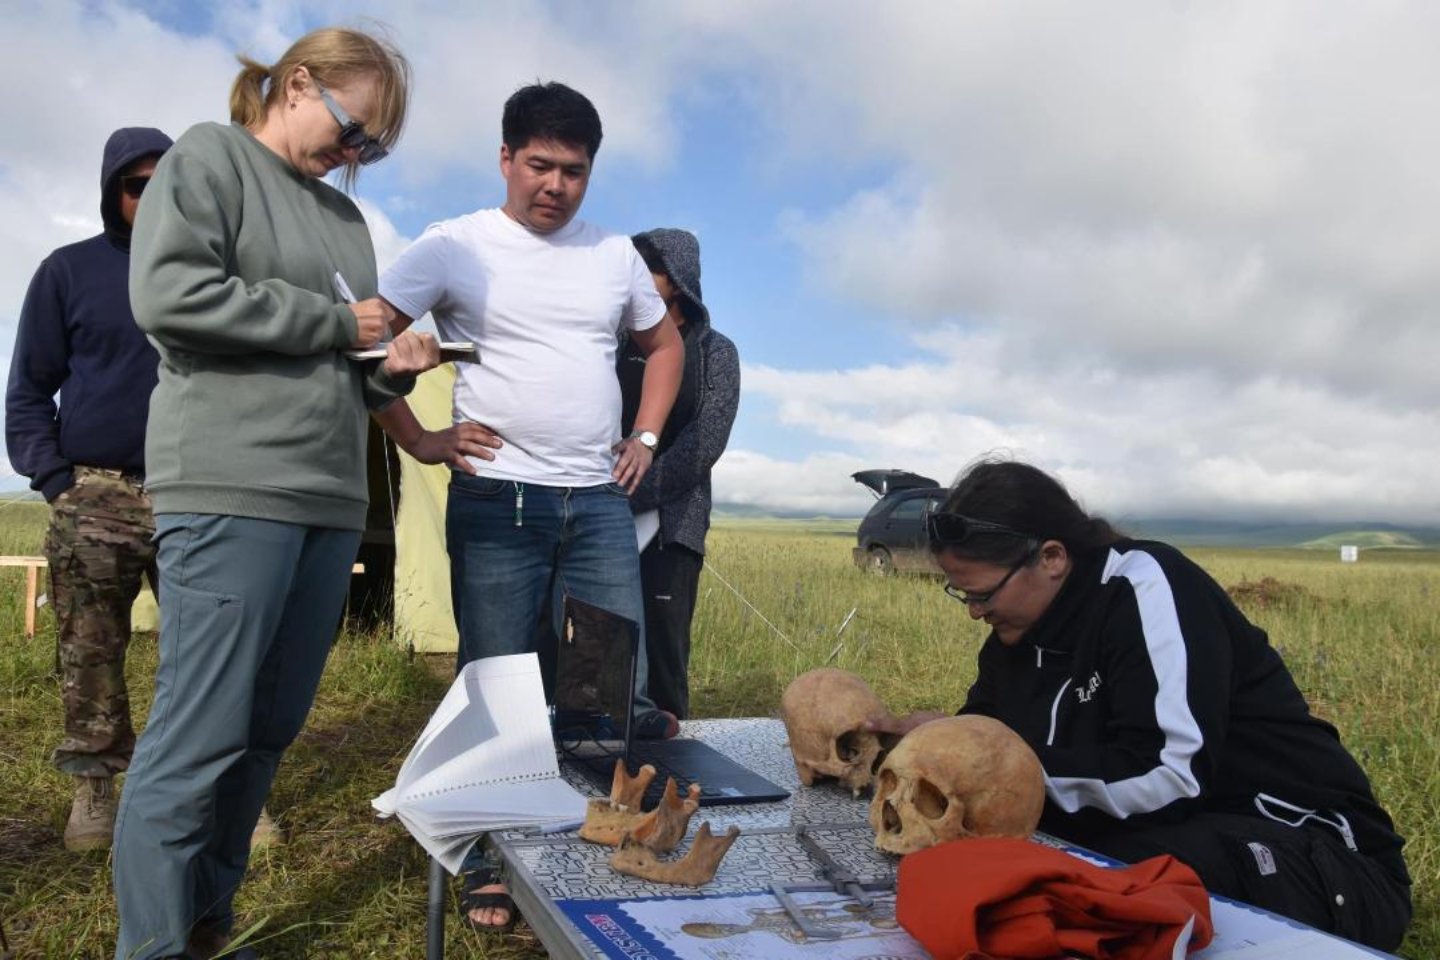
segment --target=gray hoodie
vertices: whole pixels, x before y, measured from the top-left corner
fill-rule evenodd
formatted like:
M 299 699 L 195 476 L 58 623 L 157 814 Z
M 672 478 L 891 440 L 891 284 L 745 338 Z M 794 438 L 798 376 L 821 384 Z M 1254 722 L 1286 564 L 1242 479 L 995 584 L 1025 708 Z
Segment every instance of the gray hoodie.
M 685 342 L 685 363 L 679 395 L 662 434 L 654 463 L 630 499 L 635 513 L 658 508 L 660 520 L 659 544 L 677 543 L 703 555 L 712 504 L 711 469 L 725 450 L 738 407 L 741 380 L 737 349 L 731 340 L 711 327 L 710 316 L 701 299 L 699 244 L 693 233 L 664 227 L 634 236 L 641 251 L 647 244 L 657 253 L 677 291 L 685 298 L 686 323 L 680 328 Z M 644 354 L 631 342 L 619 352 L 618 366 L 624 400 L 623 431 L 627 433 L 632 429 L 644 367 Z

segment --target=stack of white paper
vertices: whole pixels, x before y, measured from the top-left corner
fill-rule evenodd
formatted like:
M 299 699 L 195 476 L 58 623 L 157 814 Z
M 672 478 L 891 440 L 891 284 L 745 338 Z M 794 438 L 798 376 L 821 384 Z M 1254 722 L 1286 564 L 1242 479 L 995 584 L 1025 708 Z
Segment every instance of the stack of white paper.
M 586 800 L 560 776 L 535 653 L 486 658 L 468 663 L 461 671 L 403 763 L 393 788 L 371 801 L 382 816 L 397 816 L 417 841 L 452 873 L 457 872 L 466 851 L 480 833 L 492 830 L 576 822 L 584 819 Z

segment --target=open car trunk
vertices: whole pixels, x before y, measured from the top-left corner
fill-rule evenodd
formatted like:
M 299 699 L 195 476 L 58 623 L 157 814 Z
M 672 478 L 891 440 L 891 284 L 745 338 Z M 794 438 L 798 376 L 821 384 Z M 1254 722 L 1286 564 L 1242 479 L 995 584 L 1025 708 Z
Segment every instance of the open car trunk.
M 872 491 L 877 498 L 898 490 L 943 486 L 932 479 L 909 471 L 894 469 L 874 469 L 853 473 L 852 478 Z

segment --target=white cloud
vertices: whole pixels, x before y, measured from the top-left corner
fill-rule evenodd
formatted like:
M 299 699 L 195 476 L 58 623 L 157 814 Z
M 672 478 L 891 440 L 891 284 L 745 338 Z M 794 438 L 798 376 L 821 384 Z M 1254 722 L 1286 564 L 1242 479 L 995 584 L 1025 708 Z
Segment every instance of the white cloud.
M 374 204 L 361 198 L 358 203 L 371 235 L 372 243 L 375 250 L 377 271 L 382 273 L 397 259 L 399 255 L 414 239 L 401 234 L 383 210 Z
M 729 27 L 748 42 L 777 146 L 795 164 L 884 156 L 895 164 L 880 183 L 826 206 L 783 213 L 780 225 L 807 256 L 806 282 L 818 295 L 865 307 L 912 330 L 946 331 L 922 342 L 940 355 L 919 365 L 818 375 L 799 370 L 748 370 L 747 387 L 769 392 L 786 427 L 826 437 L 836 451 L 864 450 L 867 466 L 918 466 L 926 442 L 954 450 L 956 465 L 990 445 L 1017 447 L 1050 468 L 1092 477 L 1092 495 L 1119 510 L 1440 520 L 1432 488 L 1440 390 L 1429 360 L 1440 351 L 1440 220 L 1434 218 L 1440 187 L 1426 163 L 1440 148 L 1440 124 L 1423 102 L 1440 80 L 1440 66 L 1428 49 L 1440 16 L 1430 4 L 1352 6 L 1273 2 L 1192 5 L 915 4 L 866 13 L 847 5 L 818 25 L 803 59 L 788 49 L 810 9 L 789 7 L 762 27 L 734 21 Z
M 1314 384 L 1269 377 L 1231 383 L 1207 371 L 1120 374 L 1088 364 L 1032 364 L 1012 356 L 1013 344 L 1004 338 L 948 328 L 916 338 L 927 359 L 900 367 L 874 366 L 845 372 L 803 373 L 748 366 L 744 370 L 747 393 L 769 398 L 784 426 L 824 438 L 835 448 L 782 469 L 752 452 L 741 453 L 738 467 L 727 453 L 716 473 L 716 498 L 746 503 L 767 502 L 795 511 L 814 504 L 824 512 L 852 512 L 865 502 L 850 489 L 849 473 L 863 468 L 894 467 L 914 470 L 947 483 L 974 458 L 999 452 L 1024 458 L 1067 479 L 1089 507 L 1125 516 L 1199 516 L 1278 520 L 1308 517 L 1338 521 L 1384 519 L 1434 525 L 1440 521 L 1431 478 L 1440 470 L 1440 447 L 1415 445 L 1415 437 L 1440 436 L 1440 414 L 1432 408 L 1397 412 L 1372 399 L 1343 397 Z

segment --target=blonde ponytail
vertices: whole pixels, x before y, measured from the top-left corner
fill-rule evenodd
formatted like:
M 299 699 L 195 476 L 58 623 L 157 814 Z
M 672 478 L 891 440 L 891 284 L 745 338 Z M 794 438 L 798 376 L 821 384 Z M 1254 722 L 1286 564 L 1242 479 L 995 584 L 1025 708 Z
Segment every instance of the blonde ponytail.
M 264 126 L 271 108 L 284 102 L 287 86 L 302 65 L 316 83 L 334 88 L 359 77 L 376 83 L 377 108 L 366 129 L 380 144 L 390 150 L 398 140 L 405 121 L 409 100 L 410 70 L 408 61 L 392 43 L 360 30 L 337 27 L 315 29 L 298 40 L 269 68 L 242 55 L 237 58 L 243 67 L 233 83 L 230 98 L 231 120 L 257 133 Z M 341 187 L 351 190 L 359 170 L 358 162 L 350 162 L 341 175 Z
M 266 116 L 266 105 L 265 82 L 271 78 L 271 69 L 242 55 L 237 57 L 243 68 L 234 81 L 230 95 L 230 113 L 232 121 L 253 130 L 260 126 Z M 272 86 L 271 95 L 275 93 Z

